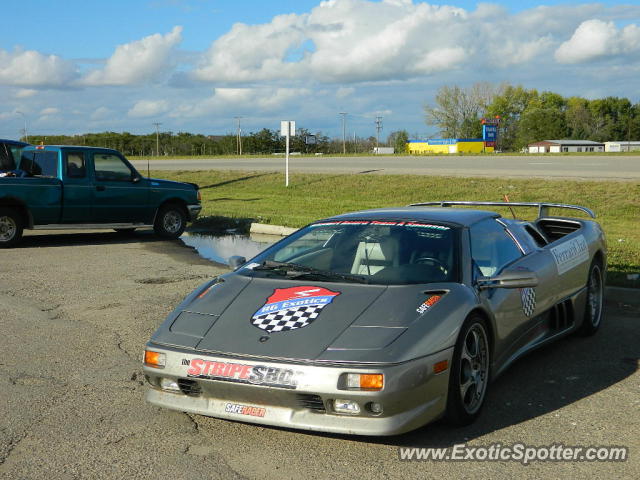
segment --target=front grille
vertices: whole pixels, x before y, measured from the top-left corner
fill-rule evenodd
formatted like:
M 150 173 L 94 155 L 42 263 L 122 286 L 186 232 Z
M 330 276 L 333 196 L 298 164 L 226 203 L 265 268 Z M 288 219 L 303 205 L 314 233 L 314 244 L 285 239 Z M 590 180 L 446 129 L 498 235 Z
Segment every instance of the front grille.
M 312 410 L 321 413 L 325 413 L 326 411 L 323 400 L 320 396 L 311 394 L 297 394 L 297 399 L 298 405 L 304 408 Z
M 182 393 L 188 396 L 200 396 L 202 392 L 200 385 L 196 381 L 188 379 L 181 379 L 183 378 L 177 380 L 178 387 Z

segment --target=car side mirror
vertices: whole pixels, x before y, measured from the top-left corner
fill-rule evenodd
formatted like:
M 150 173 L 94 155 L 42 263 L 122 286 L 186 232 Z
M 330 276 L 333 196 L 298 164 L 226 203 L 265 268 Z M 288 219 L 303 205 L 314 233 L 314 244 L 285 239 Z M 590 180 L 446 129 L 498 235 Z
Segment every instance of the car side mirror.
M 529 270 L 519 269 L 517 270 L 506 270 L 498 275 L 489 277 L 481 277 L 477 279 L 477 284 L 480 289 L 499 288 L 527 288 L 536 287 L 538 284 L 538 278 L 536 274 Z
M 234 270 L 238 269 L 241 266 L 246 263 L 246 258 L 242 256 L 239 256 L 235 255 L 237 256 L 233 256 L 228 259 L 228 265 Z
M 137 183 L 141 181 L 141 176 L 133 173 L 131 181 L 134 183 Z

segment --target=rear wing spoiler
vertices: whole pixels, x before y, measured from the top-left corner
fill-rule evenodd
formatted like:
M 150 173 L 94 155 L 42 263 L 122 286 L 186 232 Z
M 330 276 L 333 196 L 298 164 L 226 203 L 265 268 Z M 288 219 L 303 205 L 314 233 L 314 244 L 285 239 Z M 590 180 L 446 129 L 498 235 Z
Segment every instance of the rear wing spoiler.
M 580 211 L 588 215 L 592 218 L 597 218 L 594 212 L 588 208 L 576 205 L 552 203 L 522 202 L 488 202 L 466 201 L 440 201 L 438 202 L 427 202 L 411 204 L 408 206 L 436 206 L 447 207 L 460 205 L 461 206 L 490 206 L 513 207 L 534 207 L 538 208 L 538 218 L 549 216 L 549 208 L 560 208 L 576 210 Z

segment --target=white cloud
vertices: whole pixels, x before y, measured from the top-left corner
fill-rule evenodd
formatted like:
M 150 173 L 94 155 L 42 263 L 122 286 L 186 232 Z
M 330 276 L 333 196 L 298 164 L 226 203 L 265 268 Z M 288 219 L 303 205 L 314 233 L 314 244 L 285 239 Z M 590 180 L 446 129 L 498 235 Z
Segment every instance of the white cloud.
M 54 115 L 58 113 L 59 113 L 60 110 L 58 108 L 52 107 L 49 107 L 42 109 L 39 114 L 42 115 Z
M 15 94 L 15 98 L 29 98 L 35 96 L 38 92 L 37 90 L 33 89 L 19 89 Z
M 128 111 L 127 115 L 130 117 L 150 117 L 162 114 L 169 110 L 169 103 L 165 100 L 140 100 Z
M 74 64 L 55 55 L 46 55 L 36 51 L 16 49 L 12 52 L 0 49 L 0 84 L 27 87 L 62 87 L 67 86 L 77 78 L 78 73 Z
M 555 57 L 558 62 L 570 64 L 581 63 L 595 60 L 608 55 L 626 54 L 634 52 L 640 52 L 640 28 L 634 24 L 628 25 L 619 31 L 612 21 L 607 22 L 597 19 L 591 19 L 581 23 L 568 41 L 562 43 L 555 53 Z
M 355 88 L 349 87 L 340 87 L 336 92 L 335 96 L 340 99 L 345 98 L 350 96 L 355 92 Z
M 592 58 L 612 49 L 608 42 L 631 45 L 640 42 L 637 25 L 630 25 L 618 32 L 612 22 L 588 20 L 590 15 L 613 15 L 607 8 L 597 4 L 570 6 L 536 7 L 513 15 L 499 5 L 481 4 L 473 11 L 451 6 L 416 3 L 410 0 L 385 0 L 381 2 L 366 0 L 328 0 L 321 3 L 308 13 L 276 16 L 271 22 L 259 25 L 235 24 L 228 33 L 214 41 L 191 74 L 197 80 L 231 85 L 244 83 L 313 80 L 314 82 L 347 83 L 394 80 L 432 76 L 440 72 L 479 68 L 509 68 L 547 57 L 567 38 L 567 34 L 580 25 L 573 38 L 560 47 L 555 57 L 561 62 Z M 627 9 L 619 14 L 627 17 L 633 13 Z
M 102 106 L 101 106 L 97 108 L 90 114 L 90 115 L 91 120 L 102 120 L 110 118 L 114 118 L 116 116 L 112 110 L 106 107 Z
M 156 34 L 148 36 L 140 40 L 118 46 L 112 56 L 108 59 L 105 68 L 91 71 L 82 79 L 81 84 L 94 86 L 105 85 L 130 85 L 143 83 L 155 79 L 159 74 L 168 73 L 172 69 L 174 60 L 172 56 L 177 46 L 182 40 L 182 26 L 176 26 L 167 35 Z

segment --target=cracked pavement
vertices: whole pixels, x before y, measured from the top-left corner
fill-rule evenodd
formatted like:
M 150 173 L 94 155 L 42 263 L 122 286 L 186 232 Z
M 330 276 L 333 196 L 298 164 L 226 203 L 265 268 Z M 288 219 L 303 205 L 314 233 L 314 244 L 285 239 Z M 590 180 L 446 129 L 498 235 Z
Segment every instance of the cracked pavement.
M 141 356 L 145 342 L 171 309 L 193 288 L 226 269 L 204 260 L 179 242 L 163 242 L 144 232 L 127 237 L 110 233 L 58 233 L 51 235 L 29 232 L 20 248 L 0 251 L 0 446 L 0 479 L 158 478 L 195 479 L 260 478 L 444 478 L 514 478 L 567 477 L 640 478 L 640 375 L 637 368 L 640 355 L 640 309 L 608 305 L 602 331 L 592 338 L 568 338 L 522 359 L 492 385 L 482 417 L 474 424 L 457 430 L 439 422 L 403 436 L 377 439 L 312 433 L 244 424 L 155 408 L 145 403 Z M 526 466 L 513 462 L 398 462 L 398 446 L 447 447 L 459 443 L 488 446 L 491 442 L 539 445 L 629 445 L 631 458 L 625 463 L 536 463 Z

